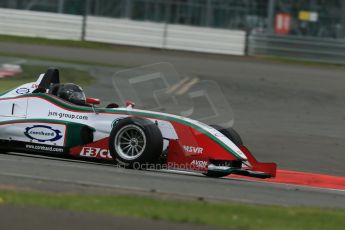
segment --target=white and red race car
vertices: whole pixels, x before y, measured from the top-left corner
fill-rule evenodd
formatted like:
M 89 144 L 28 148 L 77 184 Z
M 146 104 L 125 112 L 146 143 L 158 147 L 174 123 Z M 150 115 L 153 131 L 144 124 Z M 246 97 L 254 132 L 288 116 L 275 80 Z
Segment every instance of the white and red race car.
M 259 163 L 242 143 L 241 138 L 232 128 L 225 129 L 218 126 L 210 126 L 195 120 L 181 116 L 144 110 L 134 109 L 134 104 L 130 102 L 123 108 L 111 105 L 106 108 L 96 107 L 101 101 L 93 98 L 86 98 L 81 88 L 73 84 L 60 84 L 58 70 L 52 68 L 40 76 L 36 82 L 28 83 L 0 94 L 0 149 L 6 152 L 14 151 L 60 155 L 70 155 L 77 157 L 98 159 L 112 161 L 118 164 L 134 168 L 145 168 L 156 167 L 199 172 L 212 177 L 220 177 L 232 174 L 237 174 L 262 178 L 274 177 L 277 169 L 276 163 Z

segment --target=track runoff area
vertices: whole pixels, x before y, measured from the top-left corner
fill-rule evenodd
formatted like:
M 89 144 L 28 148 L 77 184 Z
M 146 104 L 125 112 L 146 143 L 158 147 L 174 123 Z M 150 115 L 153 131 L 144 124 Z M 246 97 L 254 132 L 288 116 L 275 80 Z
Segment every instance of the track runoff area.
M 230 179 L 233 178 L 250 181 L 254 181 L 266 183 L 287 184 L 293 185 L 297 185 L 311 187 L 325 189 L 340 190 L 345 191 L 345 177 L 327 175 L 314 173 L 285 170 L 277 169 L 277 173 L 275 178 L 261 179 L 236 175 L 230 175 L 226 177 Z

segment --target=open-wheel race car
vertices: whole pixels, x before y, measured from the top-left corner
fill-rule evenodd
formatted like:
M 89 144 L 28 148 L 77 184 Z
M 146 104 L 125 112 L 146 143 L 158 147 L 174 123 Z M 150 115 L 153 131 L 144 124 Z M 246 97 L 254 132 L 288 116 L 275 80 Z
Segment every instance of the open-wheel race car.
M 275 177 L 276 163 L 259 163 L 243 144 L 239 135 L 231 128 L 225 128 L 216 125 L 210 126 L 196 120 L 181 116 L 146 110 L 134 109 L 134 103 L 129 101 L 123 108 L 113 103 L 105 107 L 99 107 L 100 100 L 86 97 L 81 87 L 71 83 L 64 84 L 60 83 L 58 69 L 50 68 L 45 74 L 41 74 L 36 82 L 28 83 L 0 94 L 0 149 L 7 152 L 13 151 L 59 155 L 67 155 L 84 158 L 91 158 L 112 161 L 119 165 L 132 168 L 145 168 L 156 167 L 199 172 L 211 177 L 222 177 L 231 174 L 236 174 L 261 178 Z

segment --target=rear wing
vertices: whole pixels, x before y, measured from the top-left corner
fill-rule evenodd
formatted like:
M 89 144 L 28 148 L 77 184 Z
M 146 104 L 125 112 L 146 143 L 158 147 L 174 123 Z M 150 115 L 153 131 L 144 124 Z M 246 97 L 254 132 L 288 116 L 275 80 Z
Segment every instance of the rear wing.
M 60 83 L 59 76 L 59 71 L 55 68 L 49 68 L 46 73 L 41 73 L 36 82 L 32 82 L 24 84 L 14 89 L 9 90 L 3 93 L 0 93 L 0 98 L 6 98 L 19 96 L 32 93 L 37 89 L 40 88 L 48 90 L 52 84 L 56 84 Z

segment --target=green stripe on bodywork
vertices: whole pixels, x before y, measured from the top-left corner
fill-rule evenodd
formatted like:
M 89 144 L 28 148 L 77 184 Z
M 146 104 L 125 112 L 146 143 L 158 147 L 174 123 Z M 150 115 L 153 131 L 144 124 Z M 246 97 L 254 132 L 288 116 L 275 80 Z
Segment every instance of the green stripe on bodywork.
M 166 115 L 153 114 L 145 112 L 131 111 L 127 110 L 127 111 L 118 110 L 114 109 L 96 108 L 96 111 L 102 113 L 113 113 L 131 115 L 135 115 L 166 120 L 177 122 L 191 127 L 199 131 L 204 134 L 210 138 L 222 147 L 231 153 L 237 158 L 242 161 L 242 157 L 241 157 L 230 148 L 227 146 L 222 142 L 208 132 L 202 128 L 190 122 L 177 118 L 169 116 L 168 114 Z M 47 94 L 39 93 L 35 94 L 33 94 L 22 96 L 23 97 L 40 97 L 52 102 L 64 108 L 69 109 L 74 111 L 87 112 L 93 112 L 93 108 L 87 107 L 76 106 L 57 99 Z
M 86 125 L 77 123 L 71 123 L 67 125 L 68 129 L 67 137 L 65 145 L 67 147 L 72 147 L 84 145 L 81 135 L 83 126 L 84 127 L 88 125 Z M 92 127 L 93 131 L 96 131 L 93 129 Z
M 73 147 L 83 145 L 83 141 L 81 139 L 81 131 L 84 126 L 90 127 L 89 128 L 94 131 L 96 130 L 93 127 L 87 126 L 88 125 L 73 122 L 61 120 L 43 119 L 16 119 L 18 120 L 13 120 L 0 122 L 0 125 L 3 124 L 26 123 L 49 123 L 62 124 L 67 126 L 67 133 L 65 147 Z
M 8 90 L 4 92 L 0 93 L 0 96 L 2 96 L 12 91 L 13 89 L 9 90 Z
M 63 120 L 45 119 L 14 119 L 16 120 L 1 121 L 0 124 L 4 124 L 19 123 L 39 122 L 53 123 L 66 124 L 66 125 L 73 124 L 83 125 L 85 124 L 81 124 L 74 122 L 67 121 Z M 95 129 L 91 127 L 89 128 L 93 129 L 95 132 Z

